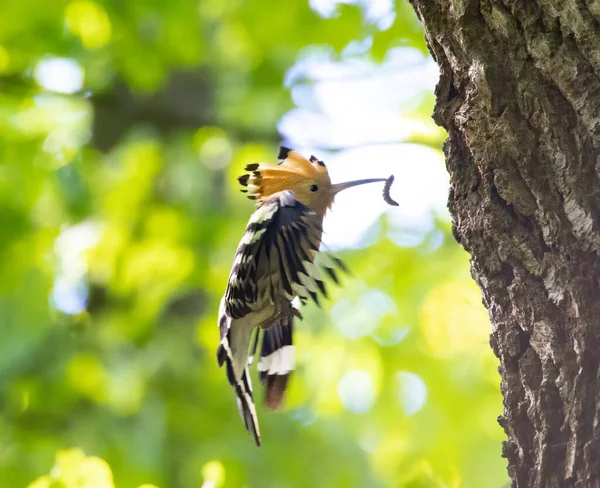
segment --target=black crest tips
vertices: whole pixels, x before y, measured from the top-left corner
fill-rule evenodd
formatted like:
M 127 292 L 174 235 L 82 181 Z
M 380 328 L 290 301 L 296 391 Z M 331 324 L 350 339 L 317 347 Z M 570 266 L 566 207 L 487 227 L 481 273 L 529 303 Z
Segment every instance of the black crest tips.
M 258 169 L 259 164 L 257 163 L 253 163 L 246 165 L 245 170 L 250 171 L 254 171 Z
M 248 182 L 249 176 L 248 174 L 244 175 L 243 175 L 239 177 L 238 176 L 238 181 L 241 185 L 246 186 L 247 186 Z
M 321 160 L 319 160 L 316 156 L 312 155 L 310 157 L 310 161 L 313 163 L 317 163 L 321 166 L 325 167 L 325 163 Z
M 293 151 L 289 148 L 284 146 L 280 146 L 278 157 L 279 160 L 285 160 L 288 156 L 290 151 Z

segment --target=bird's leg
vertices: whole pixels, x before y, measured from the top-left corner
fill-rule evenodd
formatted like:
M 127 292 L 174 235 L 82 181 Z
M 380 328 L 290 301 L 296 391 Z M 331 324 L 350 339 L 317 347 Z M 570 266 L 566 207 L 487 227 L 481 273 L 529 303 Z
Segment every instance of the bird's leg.
M 283 302 L 283 308 L 279 308 L 275 318 L 291 318 L 295 317 L 300 320 L 304 320 L 302 315 L 297 308 L 293 307 L 292 303 L 287 300 Z
M 299 310 L 292 306 L 291 302 L 286 301 L 282 303 L 280 302 L 276 304 L 275 311 L 269 319 L 265 320 L 259 324 L 259 327 L 266 329 L 270 328 L 276 321 L 288 318 L 290 319 L 294 317 L 298 318 L 299 320 L 303 320 L 303 317 Z
M 303 316 L 302 315 L 298 309 L 294 307 L 290 304 L 290 313 L 293 317 L 297 317 L 298 319 L 302 321 L 303 320 Z

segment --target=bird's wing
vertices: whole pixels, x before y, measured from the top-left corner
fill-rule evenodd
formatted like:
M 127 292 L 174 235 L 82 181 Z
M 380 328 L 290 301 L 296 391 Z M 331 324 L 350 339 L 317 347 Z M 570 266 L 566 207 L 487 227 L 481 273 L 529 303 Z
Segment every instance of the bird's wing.
M 233 318 L 241 318 L 250 312 L 262 307 L 266 300 L 279 304 L 283 301 L 289 302 L 297 295 L 304 301 L 311 298 L 318 304 L 318 294 L 326 295 L 326 288 L 319 268 L 314 265 L 315 257 L 320 245 L 322 232 L 322 216 L 317 215 L 295 198 L 294 192 L 288 190 L 273 195 L 258 207 L 251 217 L 236 253 L 225 296 L 226 313 Z M 337 282 L 336 266 L 344 269 L 342 262 L 334 258 L 323 266 L 325 272 Z
M 243 351 L 238 347 L 236 352 L 243 355 L 239 359 L 245 362 L 240 373 L 236 375 L 235 369 L 236 357 L 232 345 L 240 346 L 240 343 L 246 343 L 246 350 L 251 330 L 245 327 L 231 327 L 232 319 L 225 314 L 224 305 L 224 297 L 221 301 L 219 316 L 219 325 L 221 337 L 220 345 L 217 350 L 217 357 L 219 366 L 225 365 L 226 372 L 229 383 L 234 387 L 238 409 L 243 420 L 247 430 L 253 437 L 257 446 L 260 446 L 260 433 L 257 415 L 253 399 L 253 392 L 247 360 L 248 356 L 247 351 Z

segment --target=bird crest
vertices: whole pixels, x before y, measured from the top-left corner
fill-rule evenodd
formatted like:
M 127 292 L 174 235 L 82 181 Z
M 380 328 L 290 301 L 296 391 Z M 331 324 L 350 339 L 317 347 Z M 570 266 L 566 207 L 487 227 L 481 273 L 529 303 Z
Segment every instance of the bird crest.
M 327 192 L 331 187 L 331 181 L 325 163 L 314 156 L 309 159 L 286 147 L 281 146 L 278 157 L 281 163 L 275 164 L 262 162 L 249 164 L 244 169 L 249 172 L 238 178 L 239 183 L 246 188 L 241 191 L 246 193 L 249 199 L 263 202 L 273 195 L 282 191 L 293 190 L 298 200 L 309 203 L 305 200 L 311 200 L 310 196 L 320 191 L 324 199 Z

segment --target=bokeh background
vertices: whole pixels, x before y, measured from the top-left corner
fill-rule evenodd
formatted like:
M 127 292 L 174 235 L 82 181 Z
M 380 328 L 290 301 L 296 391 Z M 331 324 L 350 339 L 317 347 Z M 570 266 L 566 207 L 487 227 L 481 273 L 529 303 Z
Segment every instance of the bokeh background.
M 440 147 L 445 136 L 430 120 L 437 69 L 427 53 L 421 29 L 408 3 L 402 0 L 169 0 L 4 0 L 0 20 L 0 486 L 10 488 L 215 487 L 500 487 L 507 479 L 500 449 L 503 435 L 495 419 L 502 412 L 497 363 L 488 345 L 489 322 L 469 273 L 468 257 L 452 239 L 446 205 L 448 182 Z M 264 447 L 257 449 L 243 427 L 232 392 L 214 357 L 218 339 L 216 315 L 234 253 L 253 206 L 235 187 L 244 164 L 262 160 L 274 162 L 280 142 L 326 161 L 334 181 L 396 174 L 392 195 L 402 206 L 393 208 L 382 203 L 380 186 L 364 186 L 341 194 L 326 224 L 325 242 L 353 271 L 321 309 L 309 304 L 297 329 L 297 366 L 283 411 L 267 412 L 257 394 Z

